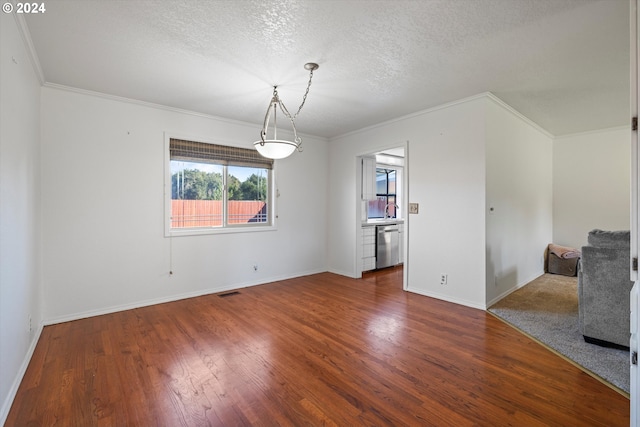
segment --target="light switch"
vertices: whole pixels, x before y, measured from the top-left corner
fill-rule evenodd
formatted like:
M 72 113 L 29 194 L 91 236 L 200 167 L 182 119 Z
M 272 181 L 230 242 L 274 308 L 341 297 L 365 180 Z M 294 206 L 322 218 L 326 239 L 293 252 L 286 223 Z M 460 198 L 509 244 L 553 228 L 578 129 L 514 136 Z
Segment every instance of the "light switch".
M 409 210 L 408 208 L 409 214 L 418 214 L 419 208 L 419 204 L 417 203 L 409 203 Z

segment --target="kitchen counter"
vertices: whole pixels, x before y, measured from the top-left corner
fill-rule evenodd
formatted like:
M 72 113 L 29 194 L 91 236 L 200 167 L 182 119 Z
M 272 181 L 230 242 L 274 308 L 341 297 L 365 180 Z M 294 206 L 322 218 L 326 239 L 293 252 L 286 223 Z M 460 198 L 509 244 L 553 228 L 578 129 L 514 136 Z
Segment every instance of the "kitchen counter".
M 385 219 L 380 218 L 378 219 L 371 219 L 362 222 L 362 227 L 374 226 L 381 225 L 387 225 L 402 224 L 404 223 L 404 219 L 393 218 L 389 218 Z

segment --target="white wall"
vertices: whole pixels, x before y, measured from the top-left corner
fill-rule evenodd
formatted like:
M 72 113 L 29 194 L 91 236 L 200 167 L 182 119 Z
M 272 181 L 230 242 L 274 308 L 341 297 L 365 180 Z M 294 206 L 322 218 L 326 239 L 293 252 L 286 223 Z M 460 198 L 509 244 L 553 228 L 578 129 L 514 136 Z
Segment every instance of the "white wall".
M 490 97 L 487 103 L 486 174 L 487 190 L 486 245 L 487 259 L 486 296 L 488 306 L 506 293 L 529 282 L 544 272 L 543 254 L 547 246 L 552 240 L 552 138 L 497 99 Z
M 555 138 L 553 146 L 553 237 L 555 243 L 579 248 L 587 243 L 587 235 L 590 230 L 597 228 L 605 230 L 630 230 L 630 137 L 628 128 L 615 128 L 598 131 Z
M 485 230 L 484 207 L 485 193 L 484 156 L 484 114 L 485 96 L 481 96 L 400 119 L 336 138 L 330 142 L 329 251 L 329 270 L 356 278 L 357 270 L 359 219 L 357 215 L 358 186 L 356 156 L 408 143 L 407 157 L 408 201 L 420 203 L 420 214 L 407 216 L 408 257 L 407 262 L 408 290 L 483 309 L 485 302 Z M 448 273 L 448 285 L 439 285 L 440 273 Z
M 182 297 L 219 291 L 327 270 L 326 251 L 327 209 L 327 142 L 319 138 L 304 137 L 304 152 L 277 162 L 275 171 L 280 197 L 276 200 L 279 217 L 276 231 L 165 238 L 164 234 L 164 132 L 168 131 L 250 147 L 257 134 L 256 126 L 195 115 L 86 94 L 46 87 L 42 89 L 43 265 L 46 322 L 55 322 Z M 252 266 L 256 263 L 260 266 L 256 273 Z
M 41 319 L 40 220 L 40 114 L 39 110 L 40 84 L 32 67 L 13 13 L 1 15 L 0 102 L 0 405 L 0 424 L 4 423 L 14 396 L 39 335 Z M 31 316 L 33 330 L 29 332 L 29 316 Z

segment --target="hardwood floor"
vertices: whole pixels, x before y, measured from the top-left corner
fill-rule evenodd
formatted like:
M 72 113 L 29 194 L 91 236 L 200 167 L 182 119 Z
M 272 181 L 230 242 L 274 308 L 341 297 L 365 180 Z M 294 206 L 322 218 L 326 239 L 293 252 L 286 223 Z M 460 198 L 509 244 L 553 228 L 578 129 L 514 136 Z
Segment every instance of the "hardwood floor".
M 9 414 L 6 426 L 198 426 L 213 425 L 354 426 L 358 425 L 431 426 L 629 426 L 629 400 L 484 311 L 473 309 L 401 291 L 402 269 L 387 269 L 357 280 L 326 273 L 242 289 L 230 296 L 210 295 L 45 327 Z

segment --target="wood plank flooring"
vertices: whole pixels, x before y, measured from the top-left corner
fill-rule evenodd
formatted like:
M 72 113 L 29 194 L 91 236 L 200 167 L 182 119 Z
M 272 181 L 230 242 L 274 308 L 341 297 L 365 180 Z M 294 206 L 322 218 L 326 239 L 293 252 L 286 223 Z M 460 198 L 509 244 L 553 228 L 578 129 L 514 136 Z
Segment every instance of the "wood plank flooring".
M 469 308 L 401 291 L 402 271 L 397 268 L 370 274 L 360 280 L 324 273 L 243 289 L 231 296 L 210 295 L 45 327 L 7 419 L 6 426 L 367 426 L 629 426 L 629 400 L 484 311 Z

